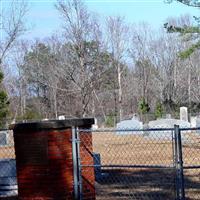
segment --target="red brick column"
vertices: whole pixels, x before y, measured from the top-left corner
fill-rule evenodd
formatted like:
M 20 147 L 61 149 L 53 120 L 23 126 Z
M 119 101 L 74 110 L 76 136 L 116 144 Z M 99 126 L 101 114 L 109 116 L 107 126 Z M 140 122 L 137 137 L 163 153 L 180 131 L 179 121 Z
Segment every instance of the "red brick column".
M 87 165 L 84 167 L 82 167 L 82 184 L 83 200 L 95 200 L 95 181 L 94 166 L 93 152 L 92 137 L 92 133 L 89 131 L 84 132 L 84 129 L 88 129 L 91 127 L 81 127 L 82 132 L 79 133 L 80 141 L 80 150 L 81 164 L 83 165 Z M 88 165 L 90 166 L 87 166 Z
M 66 199 L 73 199 L 73 167 L 72 152 L 71 133 L 72 135 L 71 128 L 67 130 L 50 132 L 49 134 L 48 141 L 48 156 L 49 164 L 48 162 L 49 168 L 49 177 L 50 181 L 48 185 L 51 184 L 52 195 L 52 199 L 59 199 L 57 200 Z
M 74 185 L 73 168 L 72 145 L 72 127 L 77 127 L 85 125 L 83 124 L 89 125 L 93 123 L 93 119 L 72 119 L 68 120 L 50 121 L 17 124 L 13 126 L 16 158 L 18 186 L 19 200 L 74 200 Z M 95 176 L 93 172 L 91 176 Z M 86 176 L 86 178 L 90 178 Z
M 64 130 L 58 131 L 51 130 L 47 131 L 31 132 L 31 131 L 18 134 L 17 133 L 14 135 L 15 143 L 17 167 L 18 182 L 19 192 L 19 199 L 45 199 L 73 199 L 73 167 L 72 154 L 71 133 L 71 129 Z

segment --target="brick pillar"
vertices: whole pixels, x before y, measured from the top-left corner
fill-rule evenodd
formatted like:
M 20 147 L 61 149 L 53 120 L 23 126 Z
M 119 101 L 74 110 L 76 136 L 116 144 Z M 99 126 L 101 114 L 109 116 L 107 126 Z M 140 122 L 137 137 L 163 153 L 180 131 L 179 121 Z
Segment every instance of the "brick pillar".
M 89 131 L 84 131 L 84 129 L 89 129 L 92 127 L 86 126 L 79 128 L 82 130 L 79 134 L 80 140 L 80 150 L 81 164 L 87 166 L 82 167 L 82 183 L 83 189 L 82 187 L 83 196 L 83 200 L 95 200 L 95 183 L 94 164 L 93 152 L 92 137 L 92 133 Z
M 15 147 L 18 187 L 19 200 L 74 200 L 74 187 L 72 147 L 72 127 L 91 126 L 95 120 L 92 119 L 71 119 L 67 120 L 57 120 L 27 123 L 18 123 L 13 126 Z M 92 176 L 94 175 L 92 171 Z

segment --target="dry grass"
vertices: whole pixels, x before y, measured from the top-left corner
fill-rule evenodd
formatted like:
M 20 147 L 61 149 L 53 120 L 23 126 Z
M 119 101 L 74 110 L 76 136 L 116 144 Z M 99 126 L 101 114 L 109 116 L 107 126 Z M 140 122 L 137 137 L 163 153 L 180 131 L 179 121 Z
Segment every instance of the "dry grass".
M 7 140 L 7 144 L 9 145 L 5 146 L 0 146 L 0 159 L 6 159 L 15 158 L 15 154 L 14 145 L 13 133 L 12 131 L 8 131 Z
M 101 134 L 93 134 L 93 148 L 94 152 L 98 152 L 101 156 L 101 160 L 102 164 L 116 164 L 121 165 L 119 164 L 130 165 L 128 164 L 135 165 L 171 165 L 173 160 L 172 149 L 172 145 L 171 141 L 163 140 L 156 140 L 145 138 L 141 135 L 142 136 L 136 135 L 118 135 L 114 133 L 110 133 L 106 134 L 106 133 Z
M 155 137 L 148 137 L 141 135 L 121 135 L 114 133 L 93 133 L 93 151 L 101 154 L 101 160 L 102 164 L 114 164 L 112 165 L 118 164 L 118 165 L 122 164 L 127 165 L 125 164 L 138 165 L 156 165 L 173 166 L 173 145 L 171 139 L 164 139 L 158 135 Z M 184 138 L 182 144 L 183 142 L 183 160 L 185 166 L 190 165 L 200 165 L 200 138 L 199 134 L 187 133 Z
M 6 146 L 4 147 L 0 147 L 0 159 L 6 159 L 15 158 L 15 153 L 14 146 Z
M 158 133 L 153 137 L 145 137 L 142 135 L 129 134 L 131 135 L 122 135 L 114 133 L 93 133 L 93 151 L 101 154 L 101 165 L 135 165 L 160 166 L 173 167 L 173 146 L 172 141 L 168 138 L 163 139 Z M 98 199 L 141 199 L 148 200 L 171 199 L 175 199 L 174 186 L 175 188 L 175 170 L 171 169 L 158 169 L 142 168 L 122 169 L 118 170 L 114 169 L 103 169 L 102 167 L 104 173 L 108 173 L 108 177 L 102 178 L 106 180 L 102 180 L 97 183 L 97 193 Z M 184 166 L 195 166 L 200 165 L 200 138 L 198 133 L 183 133 L 183 156 Z M 186 198 L 189 200 L 200 200 L 200 169 L 189 169 L 184 171 L 186 191 Z

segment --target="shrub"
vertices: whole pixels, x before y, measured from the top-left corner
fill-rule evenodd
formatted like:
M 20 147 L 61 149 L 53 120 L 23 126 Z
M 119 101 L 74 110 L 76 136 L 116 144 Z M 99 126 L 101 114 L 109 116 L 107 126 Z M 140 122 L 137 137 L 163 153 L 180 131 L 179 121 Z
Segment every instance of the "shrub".
M 164 109 L 162 104 L 163 103 L 159 102 L 156 104 L 155 113 L 156 118 L 161 118 L 162 117 L 164 113 Z

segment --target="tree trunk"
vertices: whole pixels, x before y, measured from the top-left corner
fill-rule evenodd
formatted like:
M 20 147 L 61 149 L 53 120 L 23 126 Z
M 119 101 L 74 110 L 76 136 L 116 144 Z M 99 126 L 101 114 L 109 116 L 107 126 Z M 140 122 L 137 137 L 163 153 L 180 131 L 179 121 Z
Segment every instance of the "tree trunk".
M 121 68 L 118 64 L 117 70 L 118 76 L 118 97 L 119 111 L 119 121 L 123 120 L 122 119 L 122 90 L 121 79 L 122 71 L 121 73 Z

